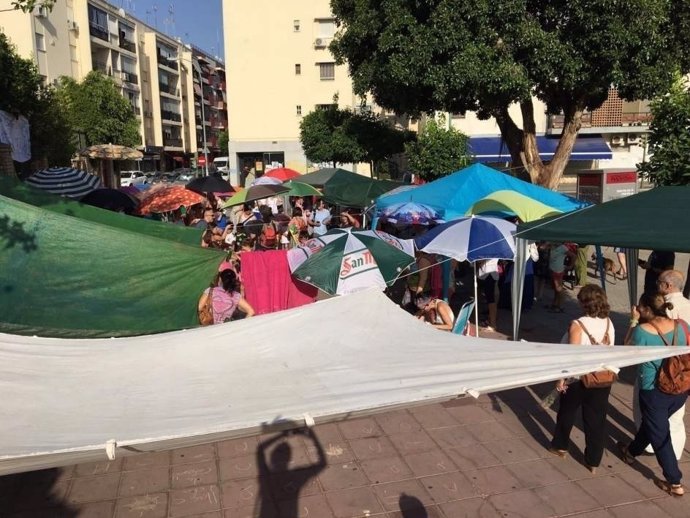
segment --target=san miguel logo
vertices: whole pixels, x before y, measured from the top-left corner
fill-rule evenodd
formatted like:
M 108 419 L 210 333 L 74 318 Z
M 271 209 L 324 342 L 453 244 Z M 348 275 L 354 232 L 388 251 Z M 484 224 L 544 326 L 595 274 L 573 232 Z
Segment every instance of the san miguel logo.
M 344 279 L 350 276 L 361 273 L 377 265 L 370 251 L 366 250 L 361 252 L 354 253 L 350 255 L 344 256 L 340 273 L 340 279 Z
M 388 244 L 402 251 L 404 251 L 402 246 L 400 242 L 395 238 L 389 234 L 384 232 L 375 231 L 376 235 L 382 240 Z
M 323 242 L 317 239 L 312 239 L 308 241 L 303 245 L 303 246 L 307 248 L 310 252 L 312 255 L 320 250 L 325 246 Z

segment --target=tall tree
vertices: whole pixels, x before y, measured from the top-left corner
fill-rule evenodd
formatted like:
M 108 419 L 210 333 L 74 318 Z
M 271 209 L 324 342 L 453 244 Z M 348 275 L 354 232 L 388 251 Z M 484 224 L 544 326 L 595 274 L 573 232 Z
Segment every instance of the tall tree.
M 227 130 L 223 130 L 218 133 L 217 141 L 221 156 L 228 156 L 229 137 L 229 133 Z
M 130 104 L 120 93 L 118 88 L 112 79 L 97 71 L 92 71 L 79 83 L 71 78 L 63 77 L 58 88 L 58 94 L 75 134 L 84 137 L 86 146 L 97 144 L 118 144 L 128 146 L 136 146 L 141 144 L 141 138 L 139 132 L 139 125 Z
M 430 181 L 449 174 L 469 165 L 471 158 L 468 151 L 468 145 L 469 139 L 466 135 L 452 127 L 448 129 L 444 128 L 445 121 L 443 117 L 438 121 L 432 118 L 425 125 L 420 133 L 416 142 L 411 142 L 405 145 L 405 150 L 411 169 L 425 180 Z
M 690 94 L 687 81 L 679 77 L 670 92 L 666 95 L 654 100 L 651 104 L 651 110 L 653 117 L 648 138 L 650 157 L 649 161 L 638 164 L 639 171 L 648 179 L 656 185 L 683 185 L 690 184 Z
M 51 11 L 56 1 L 57 0 L 12 0 L 11 4 L 15 10 L 21 10 L 24 12 L 29 12 L 33 11 L 37 7 L 45 7 Z
M 669 90 L 676 69 L 687 70 L 690 57 L 685 51 L 690 34 L 690 2 L 683 0 L 469 0 L 461 2 L 454 0 L 331 0 L 331 7 L 341 28 L 331 47 L 339 63 L 347 62 L 357 93 L 371 92 L 379 105 L 397 112 L 413 114 L 438 110 L 453 112 L 476 111 L 480 118 L 495 117 L 515 165 L 524 166 L 533 182 L 553 188 L 557 185 L 568 161 L 580 127 L 583 112 L 601 106 L 612 84 L 625 99 L 647 99 Z M 564 114 L 564 128 L 553 158 L 548 164 L 541 161 L 537 144 L 535 115 L 533 95 L 546 103 L 548 114 Z M 521 122 L 509 114 L 509 107 L 516 102 L 519 107 Z

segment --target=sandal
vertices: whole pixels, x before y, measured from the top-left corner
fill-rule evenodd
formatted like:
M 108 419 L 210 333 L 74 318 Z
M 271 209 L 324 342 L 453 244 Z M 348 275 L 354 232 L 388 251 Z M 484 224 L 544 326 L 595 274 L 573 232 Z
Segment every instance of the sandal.
M 561 458 L 565 458 L 567 456 L 568 452 L 567 450 L 558 449 L 552 446 L 551 445 L 548 449 L 549 452 Z
M 622 442 L 617 442 L 617 446 L 622 458 L 623 462 L 629 465 L 633 464 L 635 462 L 635 458 L 629 451 L 629 445 Z
M 655 480 L 655 485 L 672 496 L 677 497 L 682 497 L 684 494 L 684 487 L 680 484 L 672 484 L 664 480 L 659 480 Z

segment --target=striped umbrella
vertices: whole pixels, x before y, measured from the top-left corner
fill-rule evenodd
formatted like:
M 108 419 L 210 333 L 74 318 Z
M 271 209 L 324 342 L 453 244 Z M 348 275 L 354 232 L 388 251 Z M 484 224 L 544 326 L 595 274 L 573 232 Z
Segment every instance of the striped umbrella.
M 415 257 L 401 248 L 395 238 L 389 239 L 382 232 L 368 231 L 352 231 L 348 229 L 342 231 L 336 238 L 326 245 L 317 253 L 310 256 L 293 272 L 293 276 L 330 294 L 346 294 L 374 287 L 384 289 L 393 283 L 403 271 L 415 261 Z
M 39 171 L 27 179 L 26 183 L 34 187 L 42 189 L 52 193 L 76 199 L 79 199 L 94 190 L 102 187 L 101 181 L 98 177 L 81 170 L 68 167 L 52 167 L 47 169 Z

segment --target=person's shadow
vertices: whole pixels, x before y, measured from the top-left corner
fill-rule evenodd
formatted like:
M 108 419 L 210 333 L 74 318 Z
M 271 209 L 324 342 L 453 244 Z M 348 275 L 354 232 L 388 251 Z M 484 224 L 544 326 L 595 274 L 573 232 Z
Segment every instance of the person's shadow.
M 289 500 L 281 502 L 281 514 L 287 516 L 299 516 L 298 507 L 299 493 L 307 483 L 326 467 L 326 456 L 321 444 L 311 428 L 299 428 L 291 430 L 286 430 L 260 443 L 257 450 L 257 464 L 259 471 L 260 494 L 258 504 L 259 510 L 254 514 L 258 518 L 274 518 L 274 512 L 272 490 L 276 489 L 291 495 Z M 290 462 L 292 457 L 292 449 L 287 441 L 287 437 L 295 435 L 303 435 L 314 443 L 318 459 L 316 463 L 303 467 L 289 469 Z M 266 461 L 266 451 L 276 443 L 278 443 L 270 454 L 270 467 Z M 281 487 L 276 487 L 277 482 Z
M 399 498 L 399 506 L 402 518 L 428 518 L 428 514 L 421 501 L 416 497 L 402 493 Z

